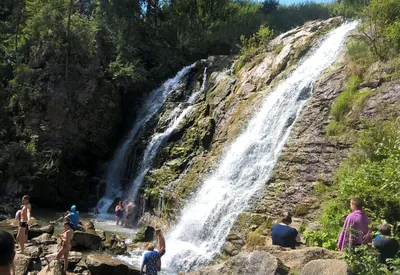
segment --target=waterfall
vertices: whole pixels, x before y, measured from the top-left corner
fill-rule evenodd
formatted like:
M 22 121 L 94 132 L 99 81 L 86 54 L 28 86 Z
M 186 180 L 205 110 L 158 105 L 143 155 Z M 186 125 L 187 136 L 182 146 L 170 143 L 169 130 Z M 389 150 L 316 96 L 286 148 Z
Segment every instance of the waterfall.
M 152 136 L 151 140 L 147 146 L 140 167 L 141 167 L 136 178 L 130 183 L 131 188 L 129 192 L 128 192 L 130 200 L 134 201 L 138 194 L 138 192 L 142 185 L 143 180 L 150 168 L 161 147 L 175 129 L 176 129 L 186 116 L 190 114 L 193 109 L 193 105 L 199 96 L 200 94 L 204 92 L 207 74 L 207 67 L 205 67 L 203 74 L 203 81 L 201 86 L 199 90 L 192 94 L 185 103 L 182 103 L 173 109 L 168 118 L 169 124 L 167 128 L 164 132 L 160 133 L 156 133 Z
M 219 252 L 234 222 L 240 213 L 250 206 L 251 198 L 264 187 L 272 172 L 281 151 L 289 135 L 292 126 L 299 114 L 303 105 L 312 94 L 313 85 L 322 72 L 332 64 L 340 51 L 347 34 L 357 26 L 357 22 L 346 23 L 330 32 L 325 37 L 315 48 L 312 52 L 302 59 L 296 69 L 271 93 L 267 95 L 240 136 L 228 147 L 213 173 L 208 176 L 201 187 L 192 198 L 189 204 L 183 209 L 181 218 L 176 226 L 167 236 L 168 248 L 163 260 L 170 270 L 187 270 L 194 269 L 209 263 Z
M 132 144 L 137 140 L 139 131 L 146 123 L 152 119 L 155 114 L 159 111 L 168 97 L 175 91 L 176 91 L 183 78 L 195 67 L 196 63 L 185 67 L 175 75 L 176 76 L 168 80 L 158 88 L 151 92 L 144 104 L 137 114 L 137 119 L 132 126 L 132 127 L 125 139 L 115 153 L 106 173 L 106 188 L 104 196 L 100 200 L 97 205 L 97 207 L 101 213 L 106 213 L 113 202 L 114 198 L 119 197 L 122 195 L 120 183 L 123 179 L 123 175 L 126 168 L 126 157 L 131 148 Z

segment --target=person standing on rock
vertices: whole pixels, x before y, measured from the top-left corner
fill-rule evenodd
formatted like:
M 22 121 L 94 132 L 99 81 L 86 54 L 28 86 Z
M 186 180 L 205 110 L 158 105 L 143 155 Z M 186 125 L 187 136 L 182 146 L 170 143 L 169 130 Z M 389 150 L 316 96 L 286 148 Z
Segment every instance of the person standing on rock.
M 349 248 L 357 246 L 364 244 L 368 244 L 372 242 L 372 239 L 369 226 L 370 220 L 362 210 L 363 205 L 363 201 L 359 198 L 353 198 L 350 202 L 350 207 L 352 211 L 346 218 L 341 232 L 339 237 L 337 246 L 339 251 L 343 251 L 345 248 Z
M 273 225 L 272 230 L 271 228 L 272 244 L 274 245 L 278 245 L 282 247 L 289 247 L 293 249 L 294 249 L 296 245 L 300 243 L 301 240 L 297 230 L 296 229 L 289 226 L 292 222 L 291 214 L 287 212 L 286 212 L 281 215 L 280 223 Z
M 157 248 L 159 255 L 160 253 L 160 258 L 165 254 L 166 250 L 165 238 L 164 237 L 162 233 L 161 229 L 157 228 L 159 229 L 156 229 L 157 243 Z
M 122 225 L 123 223 L 123 216 L 124 210 L 123 206 L 122 201 L 119 201 L 119 202 L 115 209 L 116 221 L 116 225 L 119 225 L 120 220 Z
M 22 207 L 20 215 L 20 219 L 16 238 L 19 243 L 20 249 L 22 254 L 24 254 L 24 245 L 28 238 L 29 226 L 31 215 L 31 206 L 29 200 L 30 199 L 28 195 L 24 195 L 22 199 Z
M 129 202 L 127 199 L 125 202 L 126 206 L 125 208 L 126 214 L 125 223 L 124 223 L 126 227 L 131 227 L 134 221 L 134 214 L 136 207 L 136 206 L 133 202 Z
M 64 232 L 60 234 L 56 235 L 62 240 L 61 244 L 62 248 L 61 249 L 58 253 L 56 257 L 57 261 L 62 257 L 64 257 L 64 269 L 66 272 L 68 268 L 68 264 L 69 252 L 72 247 L 71 242 L 73 235 L 73 228 L 72 230 L 71 225 L 69 222 L 65 222 L 64 225 Z
M 153 244 L 149 244 L 147 248 L 148 251 L 144 254 L 142 263 L 141 268 L 141 274 L 152 275 L 157 275 L 159 270 L 160 272 L 161 270 L 161 265 L 160 254 L 156 251 L 154 251 L 154 246 Z M 146 267 L 146 271 L 144 273 L 144 267 Z
M 3 230 L 0 230 L 0 275 L 14 275 L 14 267 L 15 249 L 14 240 L 13 236 L 9 233 Z

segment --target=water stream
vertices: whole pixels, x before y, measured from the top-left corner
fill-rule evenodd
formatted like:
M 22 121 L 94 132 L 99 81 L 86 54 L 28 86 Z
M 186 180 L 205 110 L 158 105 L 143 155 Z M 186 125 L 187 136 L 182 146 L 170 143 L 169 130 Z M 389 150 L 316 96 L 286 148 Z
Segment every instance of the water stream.
M 273 92 L 266 96 L 261 106 L 257 110 L 242 133 L 226 150 L 215 170 L 204 182 L 202 186 L 191 199 L 189 204 L 183 209 L 181 218 L 176 226 L 167 236 L 167 252 L 163 259 L 163 263 L 172 271 L 196 269 L 209 263 L 219 252 L 234 222 L 240 213 L 250 206 L 251 198 L 264 187 L 269 178 L 292 127 L 307 99 L 311 97 L 314 83 L 325 69 L 329 67 L 335 60 L 349 32 L 357 26 L 357 22 L 346 23 L 330 32 L 325 37 L 307 56 L 302 59 L 297 67 Z
M 124 179 L 125 170 L 130 170 L 127 163 L 126 159 L 134 142 L 139 138 L 138 132 L 142 129 L 145 124 L 150 121 L 163 105 L 168 97 L 175 92 L 186 75 L 195 67 L 196 63 L 185 67 L 175 75 L 176 76 L 168 80 L 162 85 L 151 93 L 137 115 L 137 119 L 125 139 L 115 153 L 107 171 L 106 178 L 106 188 L 104 196 L 100 200 L 97 205 L 97 207 L 102 214 L 106 213 L 116 197 L 121 197 L 122 193 L 121 187 L 121 183 Z

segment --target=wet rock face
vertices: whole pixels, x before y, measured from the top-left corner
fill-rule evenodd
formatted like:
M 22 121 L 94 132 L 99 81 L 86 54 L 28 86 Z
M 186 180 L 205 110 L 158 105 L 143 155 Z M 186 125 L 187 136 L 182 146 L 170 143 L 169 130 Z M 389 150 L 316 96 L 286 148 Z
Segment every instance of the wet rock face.
M 333 179 L 333 175 L 341 161 L 345 158 L 350 144 L 334 141 L 330 141 L 325 139 L 326 128 L 329 122 L 329 117 L 331 106 L 336 98 L 343 89 L 348 77 L 349 72 L 344 65 L 337 64 L 336 68 L 326 73 L 317 84 L 313 96 L 304 106 L 298 119 L 293 127 L 288 141 L 276 165 L 274 174 L 270 180 L 266 184 L 266 188 L 262 197 L 257 201 L 254 211 L 260 213 L 268 213 L 273 216 L 277 216 L 284 211 L 297 212 L 298 216 L 308 214 L 311 209 L 319 206 L 313 204 L 319 202 L 317 198 L 313 196 L 313 191 L 315 184 L 320 183 L 327 185 L 332 184 Z
M 252 61 L 238 71 L 233 73 L 231 69 L 234 59 L 225 57 L 212 57 L 207 60 L 207 80 L 205 92 L 199 98 L 193 107 L 193 111 L 180 123 L 158 154 L 144 181 L 139 208 L 143 209 L 166 219 L 174 220 L 182 205 L 182 200 L 191 194 L 201 183 L 204 177 L 220 158 L 226 148 L 241 132 L 249 119 L 261 103 L 263 98 L 277 86 L 293 68 L 302 55 L 306 54 L 318 37 L 330 29 L 344 21 L 340 17 L 324 21 L 314 21 L 279 36 L 272 41 L 265 51 L 254 57 Z M 166 114 L 170 114 L 172 106 L 171 102 L 177 99 L 173 98 L 168 100 L 157 119 L 148 128 L 152 130 L 142 136 L 142 142 L 148 142 L 152 134 L 165 130 L 166 125 L 162 118 Z M 186 91 L 178 91 L 178 95 L 187 94 L 201 86 L 202 80 L 203 67 L 194 69 L 182 86 Z M 330 99 L 321 99 L 320 108 L 325 108 L 326 118 L 329 113 L 329 105 L 339 92 L 340 87 L 335 94 L 329 95 Z M 339 79 L 332 84 L 331 91 L 342 84 L 340 76 L 332 76 Z M 301 93 L 302 98 L 312 91 L 310 86 Z M 143 150 L 145 146 L 141 143 L 134 147 L 136 151 Z M 135 153 L 136 161 L 129 161 L 136 165 L 139 158 Z M 294 122 L 293 118 L 287 122 L 288 127 Z

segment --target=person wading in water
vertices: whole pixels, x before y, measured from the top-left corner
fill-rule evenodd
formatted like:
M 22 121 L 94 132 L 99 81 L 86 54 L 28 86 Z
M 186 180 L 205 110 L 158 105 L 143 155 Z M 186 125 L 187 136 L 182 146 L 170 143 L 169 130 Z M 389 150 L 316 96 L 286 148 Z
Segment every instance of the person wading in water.
M 118 205 L 115 208 L 116 221 L 116 225 L 119 225 L 120 220 L 122 225 L 123 223 L 123 217 L 124 209 L 122 203 L 122 201 L 119 201 Z

